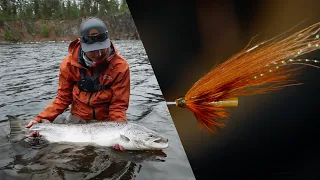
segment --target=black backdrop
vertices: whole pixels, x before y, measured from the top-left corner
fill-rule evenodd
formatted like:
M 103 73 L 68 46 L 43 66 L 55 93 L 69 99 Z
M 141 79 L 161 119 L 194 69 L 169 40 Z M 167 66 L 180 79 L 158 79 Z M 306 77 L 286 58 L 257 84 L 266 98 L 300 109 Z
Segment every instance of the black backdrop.
M 232 116 L 227 123 L 227 127 L 212 136 L 208 133 L 200 134 L 195 117 L 189 111 L 176 107 L 170 106 L 169 109 L 195 175 L 196 179 L 236 179 L 261 178 L 265 177 L 269 179 L 320 179 L 319 172 L 320 152 L 318 148 L 320 133 L 318 116 L 320 97 L 319 69 L 311 68 L 306 68 L 298 80 L 304 82 L 304 86 L 292 87 L 270 94 L 239 98 L 239 107 L 230 110 Z M 306 27 L 320 20 L 319 2 L 315 0 L 296 1 L 264 0 L 247 1 L 217 0 L 206 1 L 202 0 L 194 1 L 174 1 L 126 0 L 132 15 L 166 101 L 172 101 L 179 96 L 184 95 L 193 84 L 216 64 L 222 62 L 246 46 L 252 37 L 259 34 L 258 40 L 263 40 L 274 36 L 287 30 L 304 20 L 300 28 Z M 320 52 L 315 52 L 309 56 L 320 59 Z

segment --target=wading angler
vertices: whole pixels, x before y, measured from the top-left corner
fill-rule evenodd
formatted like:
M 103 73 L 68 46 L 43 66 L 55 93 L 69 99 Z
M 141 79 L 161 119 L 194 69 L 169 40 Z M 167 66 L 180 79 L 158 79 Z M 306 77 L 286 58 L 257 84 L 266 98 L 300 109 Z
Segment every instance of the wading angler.
M 108 31 L 104 22 L 100 19 L 92 17 L 83 21 L 80 26 L 78 38 L 69 44 L 68 49 L 68 55 L 65 57 L 60 65 L 59 80 L 57 95 L 53 101 L 25 127 L 29 128 L 34 124 L 39 123 L 43 120 L 48 120 L 52 122 L 71 105 L 71 114 L 66 120 L 67 123 L 87 123 L 93 120 L 98 121 L 127 121 L 126 116 L 126 112 L 129 104 L 130 88 L 130 77 L 129 66 L 125 59 L 119 55 L 117 49 L 111 41 L 108 35 Z M 122 150 L 125 148 L 115 143 L 114 148 Z M 40 135 L 36 130 L 32 135 Z

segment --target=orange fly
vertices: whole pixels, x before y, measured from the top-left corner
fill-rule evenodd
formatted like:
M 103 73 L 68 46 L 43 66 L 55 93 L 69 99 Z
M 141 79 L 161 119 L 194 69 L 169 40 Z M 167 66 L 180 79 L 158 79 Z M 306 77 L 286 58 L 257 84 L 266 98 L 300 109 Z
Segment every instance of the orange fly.
M 320 49 L 320 22 L 319 22 L 286 37 L 284 33 L 266 41 L 257 44 L 250 48 L 248 48 L 250 44 L 241 51 L 233 56 L 223 63 L 215 67 L 195 83 L 184 96 L 177 99 L 173 102 L 167 102 L 168 105 L 174 104 L 179 107 L 186 108 L 193 112 L 201 128 L 202 125 L 213 133 L 215 127 L 223 127 L 226 125 L 220 119 L 231 117 L 226 111 L 229 107 L 238 106 L 238 97 L 272 92 L 289 86 L 299 85 L 303 83 L 293 83 L 293 78 L 298 75 L 298 70 L 304 66 L 292 66 L 295 65 L 306 65 L 318 68 L 317 64 L 320 64 L 319 60 L 301 59 L 297 59 L 302 55 Z

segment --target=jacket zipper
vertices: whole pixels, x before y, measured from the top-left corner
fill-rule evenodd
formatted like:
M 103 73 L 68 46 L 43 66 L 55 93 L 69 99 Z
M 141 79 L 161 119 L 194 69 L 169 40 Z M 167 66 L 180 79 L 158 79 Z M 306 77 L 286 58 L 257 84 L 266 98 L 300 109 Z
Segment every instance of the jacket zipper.
M 95 114 L 95 110 L 93 106 L 92 110 L 93 108 L 93 118 L 95 121 L 96 117 Z
M 88 99 L 88 106 L 90 106 L 90 101 L 93 94 L 94 93 L 90 93 L 90 95 Z M 97 118 L 95 116 L 95 111 L 94 107 L 92 107 L 93 115 L 93 119 Z
M 90 106 L 90 101 L 93 94 L 94 93 L 90 93 L 90 95 L 88 99 L 88 106 Z
M 90 101 L 93 94 L 94 93 L 90 93 L 90 95 L 88 99 L 88 106 L 90 106 Z M 95 114 L 95 110 L 93 106 L 92 109 L 93 119 L 96 119 Z

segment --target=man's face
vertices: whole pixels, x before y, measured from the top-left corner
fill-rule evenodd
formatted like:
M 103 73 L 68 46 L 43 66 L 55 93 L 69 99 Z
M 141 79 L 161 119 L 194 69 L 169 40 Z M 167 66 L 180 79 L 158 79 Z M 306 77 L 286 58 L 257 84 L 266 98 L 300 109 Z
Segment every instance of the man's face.
M 106 49 L 102 49 L 93 51 L 90 51 L 85 53 L 87 57 L 89 57 L 91 60 L 96 62 L 97 63 L 101 62 L 107 58 L 108 58 L 109 53 L 107 47 Z M 92 29 L 89 33 L 90 35 L 88 36 L 94 37 L 99 36 L 98 31 L 94 29 Z
M 98 63 L 106 59 L 106 57 L 107 59 L 109 54 L 108 49 L 99 49 L 101 50 L 91 51 L 85 53 L 87 57 L 91 59 L 91 60 L 96 62 L 97 63 Z

